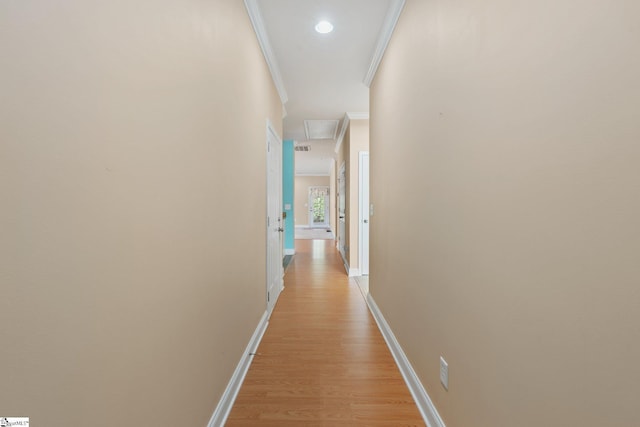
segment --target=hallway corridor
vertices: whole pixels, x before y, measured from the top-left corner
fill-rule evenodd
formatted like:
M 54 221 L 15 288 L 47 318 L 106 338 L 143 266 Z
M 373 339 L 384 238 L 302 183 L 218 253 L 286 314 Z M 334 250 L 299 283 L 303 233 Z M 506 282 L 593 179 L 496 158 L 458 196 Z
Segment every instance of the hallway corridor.
M 227 426 L 416 426 L 424 424 L 419 412 L 356 283 L 346 276 L 333 240 L 296 240 L 296 254 L 285 275 L 285 287 L 271 317 L 270 322 L 227 421 Z

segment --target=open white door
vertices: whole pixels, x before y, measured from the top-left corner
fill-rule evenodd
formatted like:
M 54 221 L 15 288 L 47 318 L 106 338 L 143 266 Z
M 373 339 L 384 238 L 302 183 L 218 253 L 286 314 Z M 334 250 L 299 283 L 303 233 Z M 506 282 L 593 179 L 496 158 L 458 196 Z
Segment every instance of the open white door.
M 282 142 L 269 122 L 267 128 L 267 233 L 266 237 L 267 241 L 267 309 L 269 316 L 283 287 L 282 241 L 283 231 L 283 224 L 281 214 L 282 180 L 282 170 L 281 166 L 282 152 Z
M 369 152 L 360 152 L 359 155 L 359 239 L 359 257 L 360 273 L 363 275 L 369 275 L 369 228 L 370 212 L 369 189 Z

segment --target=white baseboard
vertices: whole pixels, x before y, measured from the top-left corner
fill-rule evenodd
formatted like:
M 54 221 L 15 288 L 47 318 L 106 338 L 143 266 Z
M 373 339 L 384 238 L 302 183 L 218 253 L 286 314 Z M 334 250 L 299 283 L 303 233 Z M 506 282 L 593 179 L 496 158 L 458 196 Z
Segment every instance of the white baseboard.
M 266 311 L 262 317 L 247 346 L 211 418 L 207 427 L 219 427 L 224 425 L 233 405 L 253 358 L 252 354 L 256 351 L 268 324 L 268 314 Z
M 345 273 L 346 272 L 348 276 L 349 274 L 350 268 L 348 263 L 344 255 L 340 250 L 339 253 L 343 262 L 343 265 L 345 269 Z
M 428 427 L 446 427 L 438 412 L 423 386 L 392 331 L 371 295 L 372 294 L 368 294 L 366 300 L 370 310 L 394 358 L 424 420 Z
M 359 268 L 349 268 L 348 272 L 348 276 L 351 277 L 361 276 L 361 274 Z
M 294 255 L 295 253 L 295 249 L 284 249 L 284 255 Z

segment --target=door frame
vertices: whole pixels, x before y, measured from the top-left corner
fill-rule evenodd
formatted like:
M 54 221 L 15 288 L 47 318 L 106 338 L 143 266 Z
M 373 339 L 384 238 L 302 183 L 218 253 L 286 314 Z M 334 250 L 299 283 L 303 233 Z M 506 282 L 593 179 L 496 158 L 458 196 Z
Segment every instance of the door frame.
M 361 151 L 359 154 L 359 185 L 358 189 L 359 197 L 359 246 L 358 244 L 359 259 L 360 275 L 369 275 L 369 269 L 370 215 L 369 166 L 369 151 Z M 364 169 L 365 161 L 367 166 L 367 174 L 364 173 Z
M 337 246 L 344 262 L 346 263 L 346 253 L 345 249 L 346 243 L 345 239 L 346 235 L 346 217 L 347 213 L 346 204 L 346 163 L 343 161 L 339 169 L 337 181 L 337 188 L 336 192 L 337 202 L 337 228 L 338 233 Z

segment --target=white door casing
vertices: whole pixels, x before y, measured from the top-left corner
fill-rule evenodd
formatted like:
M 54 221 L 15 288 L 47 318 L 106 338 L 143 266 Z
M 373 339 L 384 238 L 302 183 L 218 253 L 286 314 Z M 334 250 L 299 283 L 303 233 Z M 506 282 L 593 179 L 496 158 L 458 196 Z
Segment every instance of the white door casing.
M 283 286 L 282 243 L 283 230 L 284 226 L 281 215 L 282 185 L 282 142 L 269 121 L 267 127 L 267 218 L 266 222 L 267 258 L 267 311 L 270 316 Z
M 343 259 L 346 259 L 346 252 L 345 248 L 346 242 L 346 192 L 346 167 L 344 162 L 340 168 L 338 176 L 338 247 Z
M 365 275 L 369 275 L 369 230 L 370 212 L 369 189 L 369 152 L 360 152 L 359 155 L 359 258 L 360 274 Z

